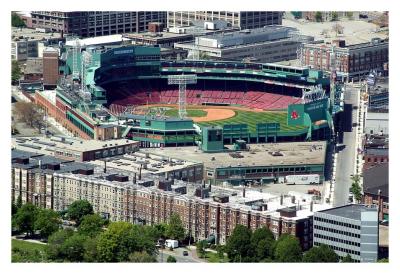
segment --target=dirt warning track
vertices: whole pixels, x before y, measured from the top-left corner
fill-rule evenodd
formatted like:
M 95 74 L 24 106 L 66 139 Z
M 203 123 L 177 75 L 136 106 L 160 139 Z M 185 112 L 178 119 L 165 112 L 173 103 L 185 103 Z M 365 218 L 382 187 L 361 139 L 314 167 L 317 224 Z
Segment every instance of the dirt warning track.
M 205 122 L 219 120 L 227 119 L 232 117 L 235 116 L 235 111 L 231 110 L 233 109 L 215 108 L 208 108 L 204 109 L 201 109 L 206 112 L 207 112 L 207 115 L 203 117 L 192 117 L 193 121 L 196 122 Z

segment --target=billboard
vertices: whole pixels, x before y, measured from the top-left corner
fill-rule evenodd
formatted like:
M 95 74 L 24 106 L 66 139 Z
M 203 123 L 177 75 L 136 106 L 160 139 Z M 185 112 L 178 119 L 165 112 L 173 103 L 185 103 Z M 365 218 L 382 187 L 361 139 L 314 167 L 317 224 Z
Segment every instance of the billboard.
M 293 104 L 288 106 L 287 120 L 287 124 L 293 126 L 299 125 L 303 125 L 304 123 L 304 104 Z
M 313 101 L 303 104 L 293 104 L 288 106 L 287 121 L 288 125 L 294 125 L 292 126 L 300 125 L 304 125 L 304 115 L 307 114 L 309 115 L 311 122 L 315 123 L 314 122 L 327 119 L 326 115 L 326 111 L 328 110 L 329 98 L 325 98 Z

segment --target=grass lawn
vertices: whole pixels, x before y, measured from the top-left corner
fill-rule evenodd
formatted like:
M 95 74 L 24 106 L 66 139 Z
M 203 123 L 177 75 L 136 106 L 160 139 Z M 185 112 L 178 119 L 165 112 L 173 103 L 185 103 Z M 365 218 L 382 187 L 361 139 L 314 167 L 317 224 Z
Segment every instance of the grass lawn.
M 33 243 L 21 240 L 12 239 L 12 262 L 42 262 L 46 260 L 46 256 L 45 251 L 46 245 L 44 244 Z
M 224 263 L 229 262 L 229 260 L 227 256 L 223 256 L 225 257 L 223 259 L 219 258 L 217 253 L 210 252 L 206 252 L 206 258 L 208 262 L 213 263 Z
M 223 120 L 212 121 L 206 122 L 200 122 L 197 124 L 204 126 L 209 126 L 213 125 L 218 126 L 222 126 L 225 124 L 248 124 L 248 128 L 250 132 L 256 132 L 256 124 L 261 123 L 268 123 L 275 122 L 280 123 L 280 131 L 294 131 L 301 130 L 305 128 L 304 126 L 291 126 L 287 125 L 287 112 L 279 111 L 275 111 L 255 112 L 235 110 L 236 115 L 230 118 Z
M 207 112 L 200 109 L 187 109 L 186 112 L 188 117 L 203 117 L 207 115 Z M 167 110 L 165 114 L 167 116 L 177 117 L 179 116 L 178 111 L 178 109 L 172 108 L 168 110 Z

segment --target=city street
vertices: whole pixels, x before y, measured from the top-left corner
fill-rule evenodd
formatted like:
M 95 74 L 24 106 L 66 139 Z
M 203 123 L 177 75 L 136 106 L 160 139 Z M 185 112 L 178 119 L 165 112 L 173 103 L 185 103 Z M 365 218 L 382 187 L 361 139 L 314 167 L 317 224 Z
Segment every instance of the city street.
M 203 262 L 202 260 L 198 259 L 195 253 L 196 251 L 195 249 L 191 250 L 187 250 L 186 248 L 176 248 L 172 251 L 168 250 L 170 249 L 165 249 L 159 250 L 159 254 L 157 258 L 158 262 L 166 262 L 169 255 L 174 256 L 178 263 L 199 263 Z M 183 256 L 183 251 L 188 251 L 188 256 Z
M 334 194 L 334 206 L 342 206 L 348 203 L 349 189 L 351 185 L 351 181 L 350 176 L 354 173 L 356 141 L 356 129 L 351 127 L 351 131 L 345 129 L 345 132 L 343 132 L 343 143 L 340 145 L 344 145 L 343 149 L 339 151 L 337 160 L 336 179 Z M 345 104 L 357 105 L 358 101 L 357 95 L 358 95 L 357 89 L 347 85 L 347 88 L 344 97 Z M 345 109 L 345 114 L 346 124 L 350 124 L 357 121 L 357 110 L 352 108 Z

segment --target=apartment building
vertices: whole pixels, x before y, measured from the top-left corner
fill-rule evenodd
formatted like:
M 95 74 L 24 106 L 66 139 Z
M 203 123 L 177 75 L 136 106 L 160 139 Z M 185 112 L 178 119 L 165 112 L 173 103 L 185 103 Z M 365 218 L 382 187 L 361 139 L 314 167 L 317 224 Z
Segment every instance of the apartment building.
M 162 11 L 144 11 L 126 12 L 104 11 L 90 11 L 80 12 L 76 11 L 70 12 L 50 11 L 32 11 L 32 26 L 35 28 L 42 28 L 49 29 L 52 31 L 83 37 L 89 37 L 109 35 L 133 32 L 143 32 L 147 30 L 149 22 L 158 22 L 166 25 L 167 13 Z
M 231 27 L 237 27 L 241 29 L 250 29 L 259 28 L 263 27 L 267 25 L 281 25 L 283 12 L 276 11 L 272 12 L 262 11 L 242 11 L 238 12 L 232 11 L 169 11 L 167 17 L 167 24 L 168 28 L 184 26 L 189 26 L 193 24 L 193 21 L 211 21 L 220 20 L 227 21 Z
M 290 192 L 286 195 L 277 196 L 273 194 L 243 189 L 241 190 L 224 188 L 205 184 L 184 182 L 179 178 L 173 179 L 142 173 L 129 172 L 125 170 L 112 167 L 93 164 L 85 164 L 60 159 L 35 153 L 23 152 L 19 150 L 12 150 L 12 200 L 15 201 L 21 195 L 23 203 L 30 202 L 44 208 L 49 208 L 59 211 L 67 209 L 70 204 L 77 200 L 86 199 L 93 205 L 94 211 L 113 221 L 123 221 L 144 224 L 154 224 L 167 222 L 173 213 L 177 213 L 180 217 L 187 232 L 196 240 L 206 239 L 224 245 L 237 224 L 241 224 L 253 230 L 265 226 L 270 228 L 276 238 L 284 233 L 288 233 L 299 238 L 302 248 L 307 251 L 312 245 L 312 218 L 314 211 L 329 208 L 328 205 L 316 204 L 312 195 Z
M 302 64 L 316 69 L 320 69 L 330 71 L 332 66 L 336 70 L 337 78 L 344 80 L 357 80 L 363 78 L 369 74 L 371 70 L 380 70 L 385 75 L 389 74 L 387 66 L 389 61 L 388 56 L 389 41 L 378 38 L 373 38 L 370 42 L 357 44 L 347 45 L 344 40 L 336 40 L 331 43 L 324 43 L 322 42 L 305 44 L 302 49 Z
M 378 219 L 378 207 L 371 205 L 352 204 L 344 206 L 320 211 L 314 214 L 313 231 L 314 246 L 325 244 L 332 248 L 341 259 L 349 254 L 355 262 L 376 262 L 378 257 L 379 230 Z

